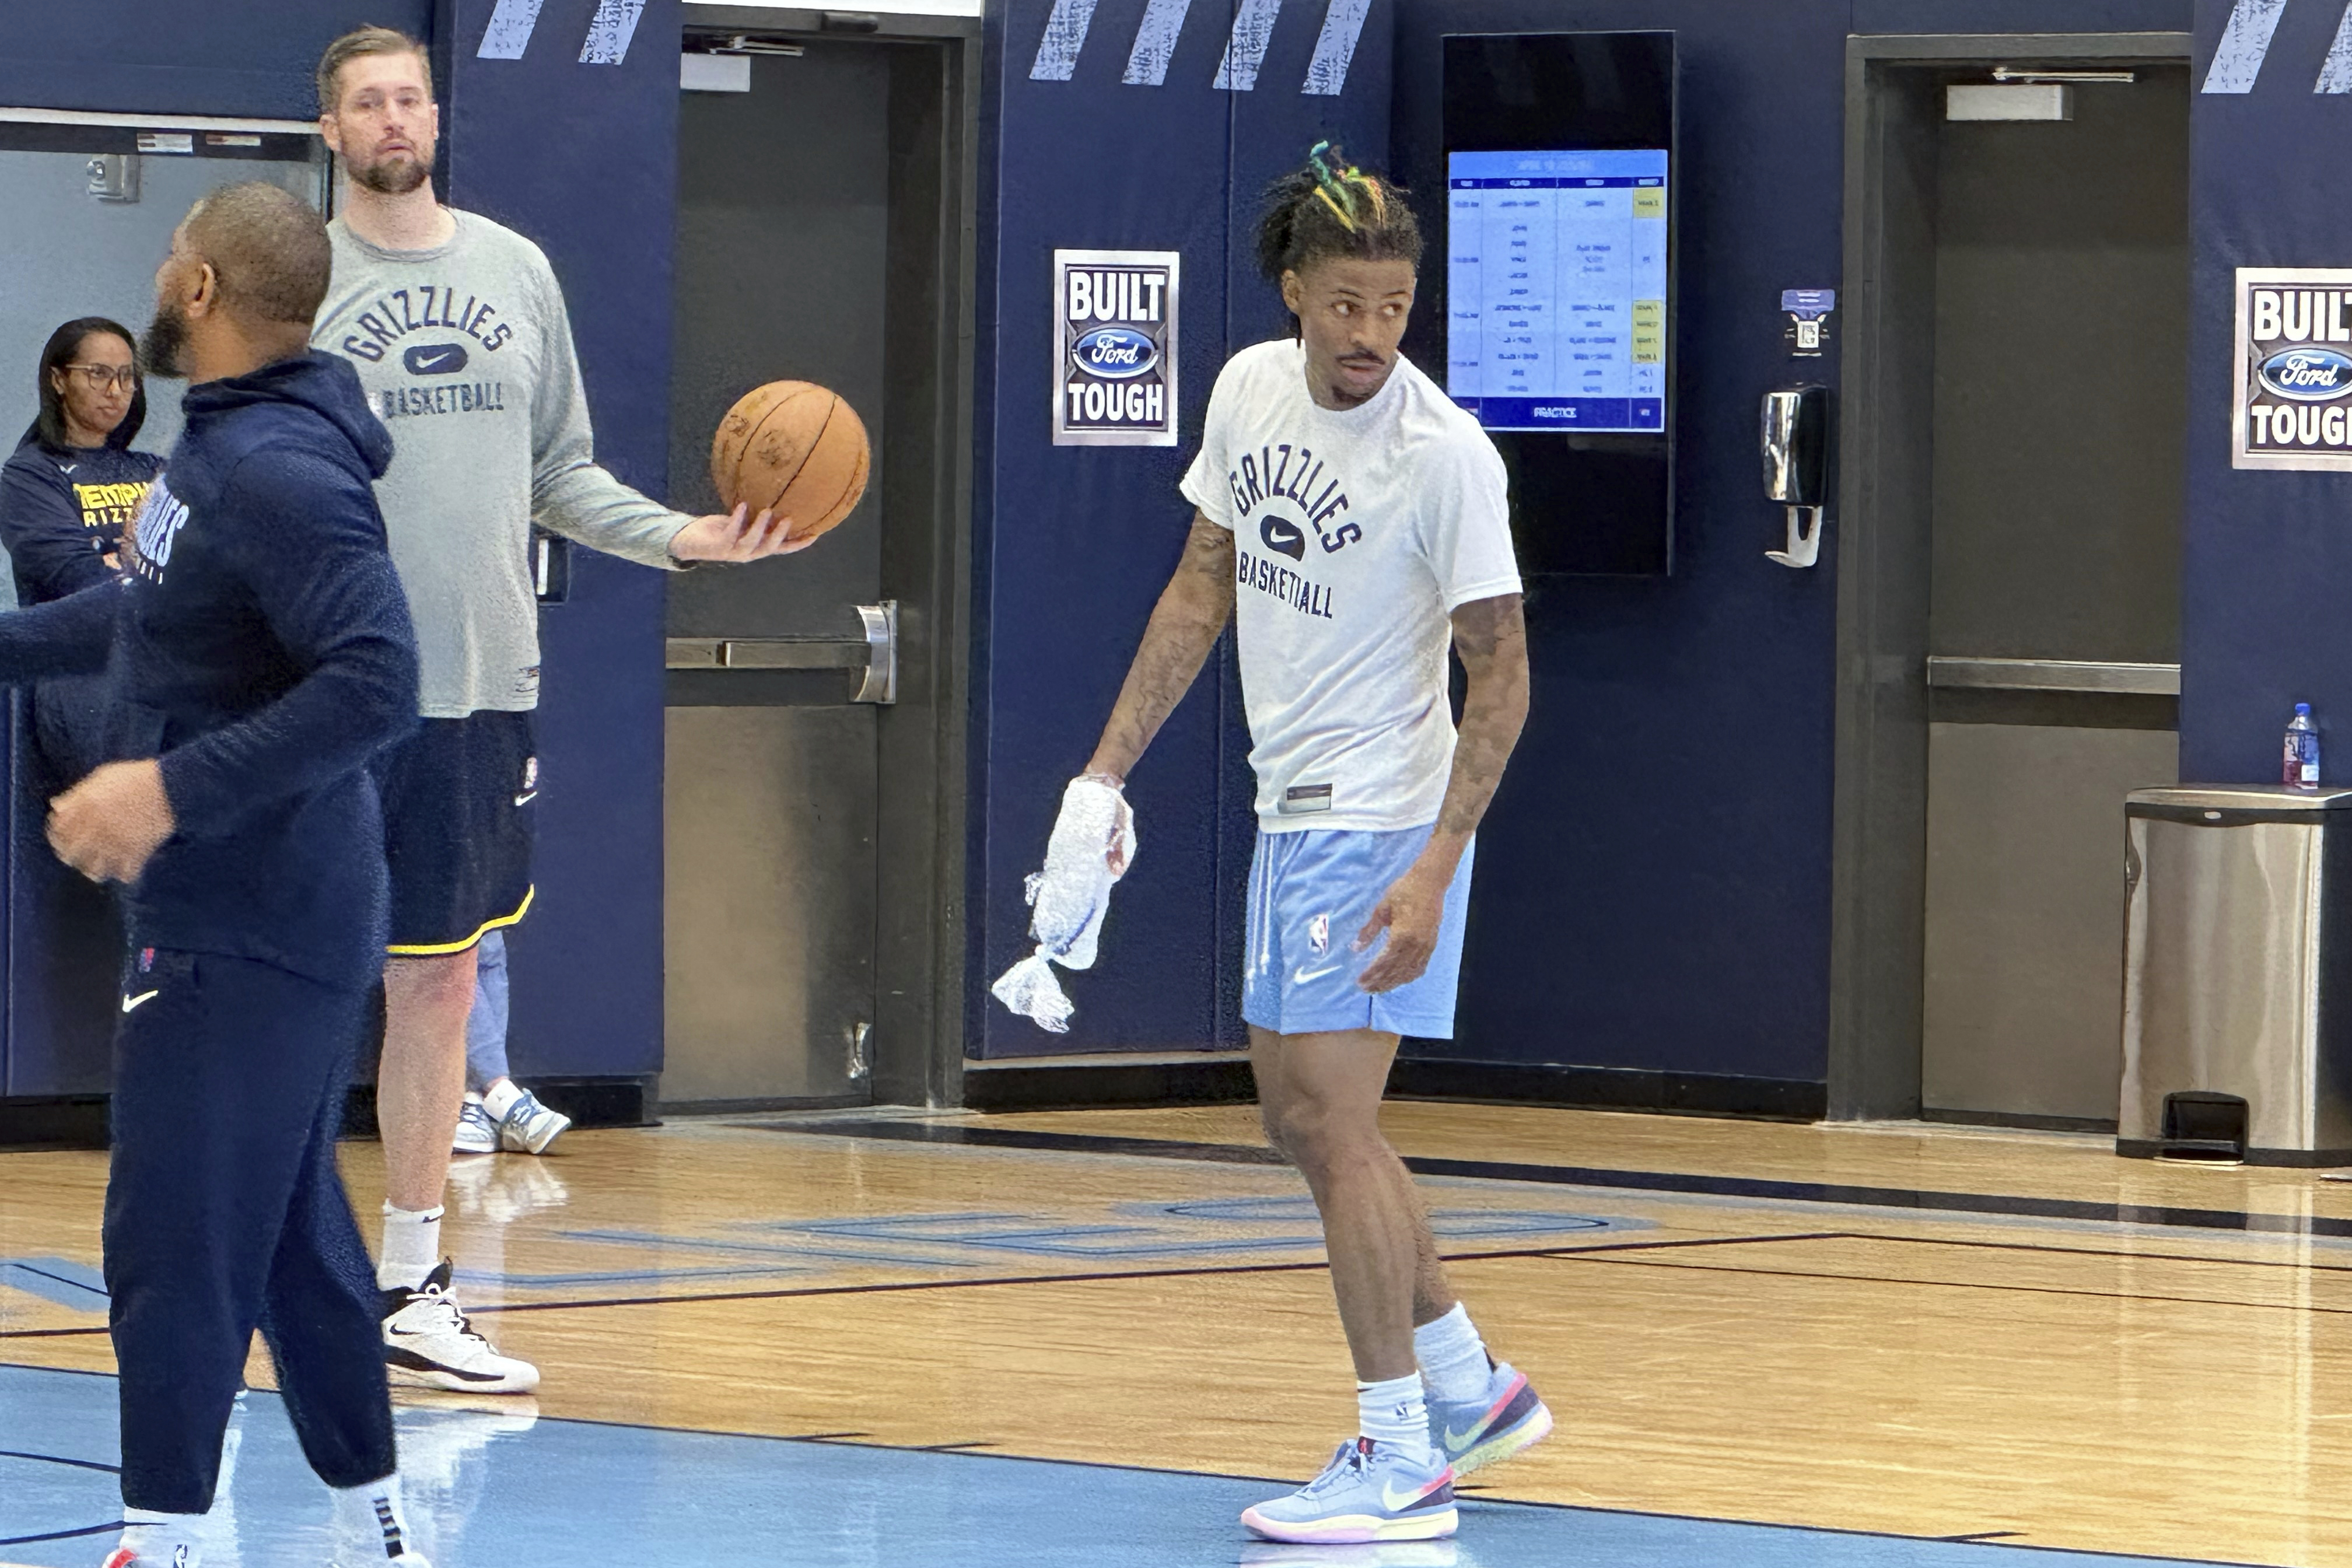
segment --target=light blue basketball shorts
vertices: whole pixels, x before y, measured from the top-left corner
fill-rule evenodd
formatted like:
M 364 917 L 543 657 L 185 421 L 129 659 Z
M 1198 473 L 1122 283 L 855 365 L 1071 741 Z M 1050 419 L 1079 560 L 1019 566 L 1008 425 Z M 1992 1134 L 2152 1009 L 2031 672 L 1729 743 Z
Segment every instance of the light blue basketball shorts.
M 1445 896 L 1437 947 L 1422 976 L 1400 988 L 1375 995 L 1360 989 L 1356 980 L 1387 945 L 1384 933 L 1363 952 L 1355 951 L 1355 938 L 1390 886 L 1410 868 L 1434 831 L 1427 826 L 1397 831 L 1317 830 L 1258 834 L 1248 893 L 1243 1013 L 1249 1025 L 1285 1035 L 1365 1029 L 1434 1038 L 1452 1038 L 1475 843 L 1466 849 Z

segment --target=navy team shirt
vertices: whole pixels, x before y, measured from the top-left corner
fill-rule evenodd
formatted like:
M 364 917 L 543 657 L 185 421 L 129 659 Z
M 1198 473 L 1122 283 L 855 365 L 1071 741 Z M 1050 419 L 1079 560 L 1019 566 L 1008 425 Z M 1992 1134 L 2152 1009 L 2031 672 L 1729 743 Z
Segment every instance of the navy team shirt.
M 0 545 L 5 545 L 12 566 L 17 602 L 25 606 L 45 603 L 105 582 L 114 574 L 102 558 L 116 552 L 124 528 L 136 515 L 163 465 L 158 455 L 110 446 L 94 448 L 54 447 L 29 434 L 0 468 Z

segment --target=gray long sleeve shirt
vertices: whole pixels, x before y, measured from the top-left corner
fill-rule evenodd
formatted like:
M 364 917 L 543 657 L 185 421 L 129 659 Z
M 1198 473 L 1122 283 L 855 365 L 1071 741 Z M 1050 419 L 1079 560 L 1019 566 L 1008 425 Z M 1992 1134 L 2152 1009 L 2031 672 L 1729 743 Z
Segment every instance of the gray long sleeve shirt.
M 395 458 L 376 489 L 394 563 L 409 600 L 420 651 L 422 716 L 454 719 L 480 710 L 527 710 L 536 706 L 540 683 L 537 609 L 529 553 L 531 522 L 632 562 L 668 568 L 670 539 L 689 521 L 626 487 L 593 462 L 590 419 L 562 293 L 544 254 L 531 241 L 479 216 L 452 210 L 456 233 L 433 250 L 389 252 L 355 237 L 340 216 L 330 225 L 334 264 L 331 289 L 313 328 L 312 345 L 350 360 L 394 442 Z

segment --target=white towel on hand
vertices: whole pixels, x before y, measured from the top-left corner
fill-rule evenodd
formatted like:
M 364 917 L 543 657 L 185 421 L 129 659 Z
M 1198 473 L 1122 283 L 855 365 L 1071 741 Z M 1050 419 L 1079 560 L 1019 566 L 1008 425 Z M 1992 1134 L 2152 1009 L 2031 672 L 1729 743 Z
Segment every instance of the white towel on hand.
M 1027 879 L 1024 891 L 1033 910 L 1031 932 L 1038 946 L 996 982 L 991 990 L 1008 1008 L 1054 1033 L 1066 1033 L 1074 1009 L 1052 971 L 1054 963 L 1073 970 L 1091 968 L 1113 885 L 1132 863 L 1138 847 L 1132 813 L 1119 790 L 1098 779 L 1081 777 L 1069 784 L 1047 849 L 1043 871 Z M 1107 858 L 1115 842 L 1122 852 L 1122 871 L 1113 872 Z

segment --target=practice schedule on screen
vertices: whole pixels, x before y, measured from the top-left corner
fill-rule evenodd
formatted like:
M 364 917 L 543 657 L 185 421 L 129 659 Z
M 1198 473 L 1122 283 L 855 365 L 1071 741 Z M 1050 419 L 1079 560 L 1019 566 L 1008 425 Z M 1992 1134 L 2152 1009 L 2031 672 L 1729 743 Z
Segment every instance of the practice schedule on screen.
M 1667 267 L 1667 153 L 1664 149 L 1591 152 L 1456 152 L 1449 154 L 1447 391 L 1488 429 L 1661 432 L 1664 429 L 1664 355 Z

